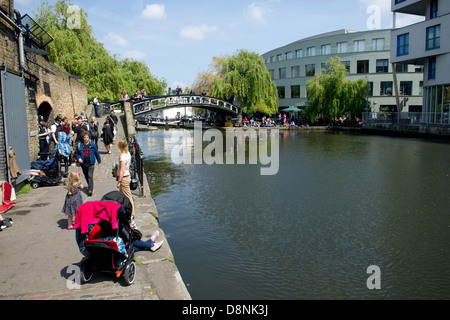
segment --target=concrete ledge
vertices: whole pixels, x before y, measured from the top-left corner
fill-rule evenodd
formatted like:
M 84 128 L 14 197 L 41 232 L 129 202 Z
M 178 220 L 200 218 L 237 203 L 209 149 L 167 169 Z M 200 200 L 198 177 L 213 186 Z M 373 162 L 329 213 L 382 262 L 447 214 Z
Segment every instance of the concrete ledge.
M 143 185 L 144 193 L 143 197 L 134 197 L 136 215 L 135 220 L 139 230 L 143 235 L 142 241 L 148 240 L 157 229 L 160 234 L 157 241 L 163 240 L 164 242 L 160 249 L 150 254 L 148 251 L 136 252 L 135 259 L 138 264 L 145 273 L 151 285 L 148 296 L 143 294 L 143 299 L 153 299 L 156 297 L 161 300 L 191 300 L 191 297 L 183 281 L 175 262 L 173 254 L 163 230 L 159 228 L 159 214 L 151 194 L 145 173 Z M 134 124 L 134 119 L 129 102 L 124 105 L 126 134 L 128 138 L 136 135 Z M 143 292 L 146 292 L 144 287 Z
M 401 126 L 389 124 L 366 124 L 361 127 L 330 127 L 330 131 L 343 131 L 359 133 L 366 134 L 399 137 L 412 138 L 427 139 L 450 140 L 450 127 L 424 126 L 414 125 L 408 126 Z

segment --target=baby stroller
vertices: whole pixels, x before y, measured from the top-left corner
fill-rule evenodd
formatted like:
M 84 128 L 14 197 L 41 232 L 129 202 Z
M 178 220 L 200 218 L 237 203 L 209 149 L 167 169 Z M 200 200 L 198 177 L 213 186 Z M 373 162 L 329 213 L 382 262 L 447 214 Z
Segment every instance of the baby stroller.
M 31 176 L 28 180 L 33 189 L 37 189 L 39 186 L 44 185 L 56 186 L 61 182 L 62 178 L 59 172 L 58 163 L 56 157 L 50 159 L 45 161 L 41 160 L 35 161 L 31 163 Z
M 122 275 L 126 285 L 131 285 L 134 283 L 136 271 L 136 265 L 134 261 L 134 245 L 137 235 L 130 226 L 131 210 L 127 210 L 127 206 L 114 201 L 96 201 L 92 202 L 87 202 L 79 207 L 75 219 L 75 225 L 77 236 L 77 242 L 81 251 L 86 257 L 81 264 L 81 282 L 86 283 L 90 281 L 96 271 L 113 274 L 119 279 Z

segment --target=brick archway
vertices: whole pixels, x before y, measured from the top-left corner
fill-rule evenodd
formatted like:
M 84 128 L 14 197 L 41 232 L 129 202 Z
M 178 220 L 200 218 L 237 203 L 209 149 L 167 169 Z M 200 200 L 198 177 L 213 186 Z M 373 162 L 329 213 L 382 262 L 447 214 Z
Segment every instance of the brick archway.
M 53 110 L 53 103 L 52 99 L 44 94 L 41 94 L 40 96 L 36 98 L 36 104 L 38 108 L 43 102 L 47 102 L 52 108 Z
M 43 94 L 36 98 L 36 103 L 38 116 L 43 116 L 46 122 L 49 118 L 53 110 L 53 102 L 51 98 Z

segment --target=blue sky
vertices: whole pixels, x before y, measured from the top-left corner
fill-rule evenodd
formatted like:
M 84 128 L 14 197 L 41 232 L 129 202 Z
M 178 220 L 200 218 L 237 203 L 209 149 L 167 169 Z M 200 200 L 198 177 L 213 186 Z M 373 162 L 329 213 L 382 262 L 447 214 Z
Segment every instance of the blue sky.
M 111 54 L 117 54 L 122 58 L 131 58 L 144 62 L 149 66 L 151 73 L 159 79 L 165 79 L 171 88 L 178 86 L 183 88 L 192 84 L 198 73 L 207 70 L 214 56 L 231 55 L 241 48 L 262 54 L 273 49 L 307 37 L 326 32 L 342 29 L 351 29 L 361 31 L 371 29 L 388 28 L 392 26 L 391 0 L 342 0 L 338 1 L 322 0 L 247 0 L 207 1 L 191 0 L 187 1 L 139 0 L 118 1 L 114 0 L 72 0 L 72 3 L 86 11 L 95 36 Z M 41 0 L 15 0 L 15 6 L 23 15 L 27 13 L 33 17 L 35 10 L 40 4 Z M 419 21 L 417 17 L 399 16 L 397 26 L 403 26 Z M 49 4 L 55 0 L 48 0 Z

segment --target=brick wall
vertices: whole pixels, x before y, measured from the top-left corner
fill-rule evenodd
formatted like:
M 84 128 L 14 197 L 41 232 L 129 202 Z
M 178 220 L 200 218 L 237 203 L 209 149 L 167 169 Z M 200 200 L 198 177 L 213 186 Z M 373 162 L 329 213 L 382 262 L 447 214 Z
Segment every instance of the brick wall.
M 38 113 L 46 105 L 47 115 L 49 124 L 53 123 L 55 116 L 61 114 L 71 119 L 75 113 L 79 114 L 88 105 L 87 96 L 87 87 L 79 80 L 74 78 L 62 69 L 51 63 L 45 57 L 29 52 L 25 56 L 25 64 L 26 71 L 24 74 L 26 87 L 25 91 L 27 107 L 27 124 L 19 123 L 17 125 L 27 127 L 27 135 L 29 139 L 30 161 L 38 159 L 39 145 L 37 136 L 30 137 L 30 132 L 38 132 Z M 0 17 L 0 69 L 5 63 L 8 71 L 20 75 L 21 73 L 19 62 L 19 51 L 14 29 Z M 7 180 L 6 161 L 6 149 L 4 133 L 2 100 L 0 98 L 0 180 Z M 0 10 L 9 15 L 13 19 L 13 0 L 0 0 Z
M 87 105 L 87 87 L 79 80 L 74 78 L 69 74 L 55 65 L 49 62 L 42 56 L 30 53 L 26 53 L 26 60 L 27 67 L 30 73 L 36 75 L 39 79 L 30 77 L 29 86 L 27 84 L 28 118 L 28 128 L 29 132 L 38 131 L 38 117 L 39 107 L 46 104 L 51 107 L 51 113 L 45 116 L 48 123 L 52 123 L 57 115 L 60 114 L 72 119 L 75 114 L 79 114 Z M 39 150 L 37 137 L 30 137 L 30 159 L 36 159 Z

